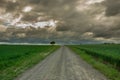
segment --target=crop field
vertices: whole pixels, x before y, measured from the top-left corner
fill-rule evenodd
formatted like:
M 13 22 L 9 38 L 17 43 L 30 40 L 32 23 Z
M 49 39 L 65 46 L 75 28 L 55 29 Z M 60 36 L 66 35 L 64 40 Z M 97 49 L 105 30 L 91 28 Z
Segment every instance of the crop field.
M 120 79 L 119 75 L 120 77 L 120 72 L 119 74 L 120 68 L 120 45 L 118 44 L 93 44 L 89 45 L 77 45 L 69 46 L 71 49 L 77 53 L 85 60 L 89 63 L 91 64 L 96 68 L 102 72 L 112 80 L 118 80 Z
M 46 46 L 41 45 L 43 46 L 35 45 L 0 45 L 0 80 L 13 80 L 14 76 L 15 77 L 22 72 L 35 64 L 36 64 L 40 61 L 42 60 L 47 56 L 58 48 L 58 46 L 50 46 L 46 45 Z
M 107 63 L 107 62 L 114 65 L 115 67 L 119 67 L 120 65 L 120 45 L 110 44 L 105 44 L 103 45 L 86 45 L 76 46 L 76 48 L 80 49 L 86 52 L 86 53 L 91 55 L 97 58 L 101 58 L 102 59 Z

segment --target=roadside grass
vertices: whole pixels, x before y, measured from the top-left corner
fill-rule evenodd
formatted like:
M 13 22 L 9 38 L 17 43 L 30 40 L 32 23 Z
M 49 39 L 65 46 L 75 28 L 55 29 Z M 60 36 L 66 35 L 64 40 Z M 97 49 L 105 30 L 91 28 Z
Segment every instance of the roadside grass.
M 30 45 L 0 45 L 0 80 L 12 80 L 16 77 L 21 73 L 33 66 L 41 61 L 51 53 L 60 47 L 58 46 L 47 46 L 49 45 L 44 46 Z
M 69 46 L 72 50 L 78 54 L 81 58 L 90 64 L 95 68 L 98 70 L 111 80 L 120 80 L 120 73 L 117 69 L 113 68 L 110 64 L 104 64 L 103 61 L 104 60 L 98 59 L 96 61 L 95 57 L 92 56 L 88 54 L 84 51 L 79 49 L 74 46 Z

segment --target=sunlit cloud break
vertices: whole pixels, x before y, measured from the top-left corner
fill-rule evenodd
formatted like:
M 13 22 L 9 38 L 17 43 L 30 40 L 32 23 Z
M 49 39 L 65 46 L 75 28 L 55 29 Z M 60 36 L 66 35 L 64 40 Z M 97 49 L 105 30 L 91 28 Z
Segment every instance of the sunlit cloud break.
M 25 12 L 29 12 L 33 9 L 32 8 L 31 6 L 25 6 L 27 7 L 23 7 L 25 8 L 21 11 Z

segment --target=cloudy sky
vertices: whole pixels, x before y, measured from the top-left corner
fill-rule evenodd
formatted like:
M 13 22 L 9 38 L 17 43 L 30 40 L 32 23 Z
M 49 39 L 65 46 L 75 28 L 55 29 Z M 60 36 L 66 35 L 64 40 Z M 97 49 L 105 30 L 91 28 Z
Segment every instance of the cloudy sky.
M 0 0 L 0 42 L 24 43 L 46 43 L 53 40 L 57 41 L 59 43 L 92 43 L 107 42 L 111 42 L 120 43 L 120 0 Z

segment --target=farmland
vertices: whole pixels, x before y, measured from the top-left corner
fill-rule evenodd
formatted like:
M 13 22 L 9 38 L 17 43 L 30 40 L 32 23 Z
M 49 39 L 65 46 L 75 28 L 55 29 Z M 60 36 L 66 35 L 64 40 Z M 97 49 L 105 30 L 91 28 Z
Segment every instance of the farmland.
M 120 71 L 120 45 L 118 44 L 95 44 L 93 45 L 78 45 L 70 46 L 71 49 L 77 53 L 85 60 L 90 64 L 91 64 L 96 68 L 102 72 L 112 80 L 119 80 L 120 77 L 117 76 L 120 76 L 119 69 Z
M 36 64 L 40 61 L 42 60 L 47 56 L 58 48 L 58 46 L 51 46 L 45 45 L 47 46 L 31 45 L 0 45 L 0 79 L 3 80 L 14 80 L 12 79 L 18 75 L 18 74 L 22 73 L 22 72 L 30 67 L 31 67 L 35 64 Z

